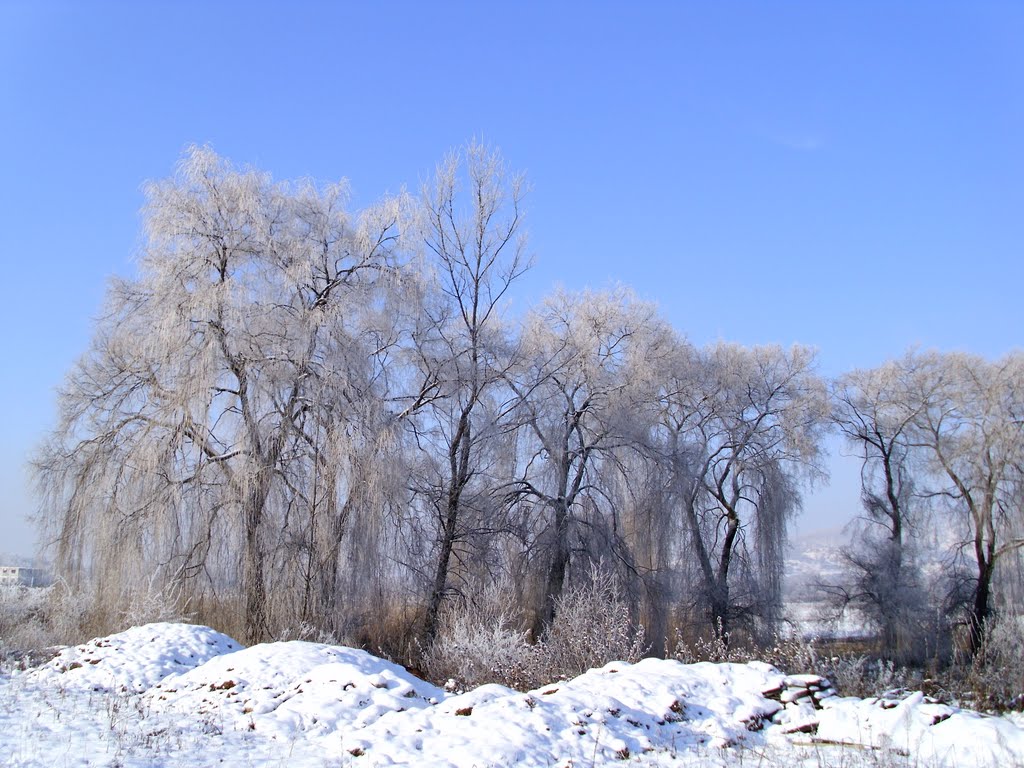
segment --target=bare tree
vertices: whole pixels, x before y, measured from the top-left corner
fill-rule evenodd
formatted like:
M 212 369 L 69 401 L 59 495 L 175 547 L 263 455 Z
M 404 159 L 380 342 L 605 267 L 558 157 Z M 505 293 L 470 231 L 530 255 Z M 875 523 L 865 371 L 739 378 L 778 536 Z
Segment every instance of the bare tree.
M 270 546 L 296 507 L 321 507 L 320 499 L 340 492 L 323 446 L 338 434 L 337 407 L 374 395 L 372 356 L 378 351 L 357 330 L 360 307 L 372 308 L 393 269 L 399 211 L 398 201 L 388 201 L 354 221 L 344 210 L 345 187 L 273 184 L 266 174 L 236 170 L 207 148 L 191 148 L 172 179 L 148 186 L 145 214 L 146 239 L 137 279 L 115 281 L 90 351 L 69 376 L 60 399 L 61 423 L 36 462 L 46 517 L 57 538 L 60 561 L 73 570 L 102 559 L 105 568 L 133 569 L 137 563 L 161 563 L 171 580 L 187 580 L 222 570 L 238 536 L 246 640 L 259 641 L 269 632 L 266 564 Z
M 620 449 L 638 449 L 646 436 L 644 421 L 657 397 L 657 364 L 673 334 L 651 306 L 637 301 L 629 292 L 620 289 L 614 292 L 569 294 L 558 292 L 529 316 L 524 332 L 522 361 L 509 380 L 516 394 L 512 419 L 525 431 L 523 469 L 513 485 L 512 496 L 529 509 L 539 511 L 540 541 L 544 544 L 546 571 L 535 629 L 538 633 L 550 626 L 566 580 L 571 556 L 571 532 L 585 517 L 585 509 L 608 507 L 605 486 L 615 470 L 615 452 Z M 618 537 L 614 508 L 609 510 L 612 535 Z
M 912 446 L 923 453 L 929 464 L 931 485 L 926 491 L 930 498 L 944 502 L 967 529 L 966 549 L 972 554 L 975 571 L 967 613 L 969 633 L 969 649 L 973 655 L 980 649 L 993 606 L 994 577 L 999 560 L 1024 546 L 1024 538 L 1020 538 L 1022 515 L 1020 503 L 1024 446 L 1024 355 L 1016 353 L 993 363 L 973 355 L 932 353 L 908 356 L 906 364 L 913 367 L 911 398 L 917 412 L 913 422 Z
M 787 520 L 799 506 L 798 480 L 821 476 L 821 442 L 829 412 L 825 383 L 813 372 L 814 354 L 806 348 L 753 347 L 719 344 L 704 351 L 681 354 L 672 378 L 668 381 L 662 403 L 663 454 L 670 470 L 672 493 L 680 508 L 699 573 L 702 600 L 717 636 L 726 643 L 735 619 L 758 614 L 770 622 L 777 616 L 781 595 L 781 570 Z M 745 569 L 750 577 L 742 586 L 737 574 Z
M 918 565 L 911 558 L 910 539 L 920 516 L 914 513 L 912 453 L 910 443 L 914 420 L 920 416 L 920 405 L 911 395 L 915 366 L 912 359 L 886 364 L 877 369 L 852 371 L 833 384 L 833 421 L 861 459 L 862 504 L 864 509 L 863 524 L 855 529 L 855 540 L 846 551 L 846 560 L 854 571 L 851 584 L 825 586 L 826 590 L 840 601 L 840 610 L 851 605 L 877 624 L 880 630 L 883 653 L 892 658 L 903 658 L 914 651 L 918 643 L 926 600 L 923 592 Z
M 424 242 L 433 259 L 441 302 L 423 307 L 431 322 L 419 338 L 419 365 L 424 381 L 433 382 L 434 394 L 415 426 L 430 459 L 439 459 L 433 479 L 421 491 L 436 522 L 436 538 L 424 626 L 426 638 L 433 638 L 442 602 L 450 587 L 449 577 L 453 554 L 475 526 L 466 526 L 466 509 L 492 503 L 481 472 L 484 441 L 494 433 L 494 409 L 485 407 L 485 401 L 502 380 L 508 362 L 502 358 L 503 339 L 500 312 L 508 288 L 527 268 L 521 206 L 525 188 L 522 176 L 509 174 L 499 153 L 474 142 L 459 152 L 451 153 L 438 167 L 432 184 L 423 188 Z

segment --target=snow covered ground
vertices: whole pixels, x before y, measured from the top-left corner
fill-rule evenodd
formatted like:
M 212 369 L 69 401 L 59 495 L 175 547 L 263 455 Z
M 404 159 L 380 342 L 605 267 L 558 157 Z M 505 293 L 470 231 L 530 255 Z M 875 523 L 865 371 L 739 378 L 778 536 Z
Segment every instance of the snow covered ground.
M 880 700 L 839 698 L 824 679 L 811 675 L 785 676 L 766 664 L 692 664 L 650 659 L 632 665 L 619 662 L 525 693 L 491 684 L 456 696 L 428 684 L 400 667 L 356 649 L 294 641 L 247 647 L 207 627 L 161 623 L 140 627 L 65 650 L 42 667 L 0 675 L 0 764 L 7 766 L 480 766 L 712 765 L 861 766 L 1024 766 L 1024 730 L 1014 719 L 983 716 L 930 701 L 918 693 Z

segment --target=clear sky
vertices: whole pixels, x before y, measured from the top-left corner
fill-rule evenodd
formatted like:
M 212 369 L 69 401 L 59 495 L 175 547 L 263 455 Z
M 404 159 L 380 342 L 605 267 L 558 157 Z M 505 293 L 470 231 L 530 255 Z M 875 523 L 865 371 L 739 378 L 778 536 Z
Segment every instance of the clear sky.
M 528 222 L 536 264 L 515 298 L 521 308 L 559 284 L 571 289 L 622 281 L 650 299 L 694 342 L 805 343 L 819 347 L 824 375 L 878 364 L 915 344 L 999 356 L 1021 345 L 1024 236 L 1024 3 L 868 2 L 504 2 L 312 3 L 0 0 L 0 404 L 0 552 L 30 553 L 36 536 L 23 517 L 32 510 L 23 464 L 54 418 L 54 388 L 86 345 L 110 274 L 132 274 L 144 180 L 168 176 L 186 144 L 209 142 L 220 154 L 283 177 L 350 178 L 358 205 L 403 185 L 416 188 L 446 150 L 476 136 L 500 146 L 512 166 L 526 170 L 532 185 Z M 849 462 L 836 461 L 834 487 L 808 497 L 802 526 L 827 525 L 856 511 L 857 483 Z

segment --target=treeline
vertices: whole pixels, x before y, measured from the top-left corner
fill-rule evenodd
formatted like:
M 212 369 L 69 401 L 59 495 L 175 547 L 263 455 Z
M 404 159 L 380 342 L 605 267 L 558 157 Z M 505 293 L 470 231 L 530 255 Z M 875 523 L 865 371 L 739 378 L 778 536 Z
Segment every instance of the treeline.
M 933 653 L 953 623 L 965 628 L 965 648 L 972 656 L 982 649 L 986 627 L 998 605 L 1018 615 L 1024 608 L 1020 551 L 1024 541 L 1024 356 L 1019 352 L 993 363 L 969 354 L 913 353 L 872 370 L 851 372 L 833 383 L 833 422 L 862 458 L 862 503 L 864 514 L 846 555 L 851 577 L 846 584 L 826 587 L 840 607 L 854 606 L 878 628 L 886 654 L 897 657 L 919 657 L 930 639 Z M 935 530 L 949 548 L 939 573 L 927 573 L 922 560 L 937 561 L 934 552 L 922 552 L 922 542 L 936 542 Z
M 525 187 L 495 152 L 473 144 L 445 159 L 419 195 L 392 196 L 360 212 L 348 211 L 345 185 L 276 184 L 265 173 L 236 169 L 206 148 L 189 149 L 173 178 L 148 186 L 138 277 L 113 281 L 92 344 L 60 391 L 59 425 L 35 458 L 44 526 L 64 579 L 91 590 L 97 610 L 112 616 L 143 593 L 170 597 L 200 620 L 242 634 L 250 644 L 301 627 L 379 645 L 383 632 L 430 647 L 449 605 L 473 611 L 500 592 L 538 639 L 553 623 L 564 590 L 599 573 L 615 576 L 656 653 L 669 635 L 769 638 L 780 626 L 786 528 L 808 483 L 824 479 L 822 441 L 836 425 L 864 455 L 865 527 L 847 585 L 829 585 L 836 600 L 866 613 L 893 646 L 910 642 L 929 605 L 914 547 L 915 534 L 940 519 L 957 529 L 961 569 L 951 567 L 944 614 L 964 621 L 975 649 L 1001 592 L 1000 567 L 1021 545 L 1024 408 L 1024 355 L 994 363 L 963 355 L 920 354 L 830 383 L 816 373 L 811 349 L 725 344 L 696 348 L 627 290 L 554 294 L 518 319 L 507 313 L 508 292 L 529 265 L 521 209 Z

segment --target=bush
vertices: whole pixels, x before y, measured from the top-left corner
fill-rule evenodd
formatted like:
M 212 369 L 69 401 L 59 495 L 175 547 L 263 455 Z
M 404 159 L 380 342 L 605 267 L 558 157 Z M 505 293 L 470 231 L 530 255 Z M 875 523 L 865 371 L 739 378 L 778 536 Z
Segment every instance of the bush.
M 721 633 L 720 628 L 711 637 L 699 636 L 695 639 L 687 639 L 683 632 L 677 630 L 677 638 L 672 652 L 671 657 L 683 663 L 696 663 L 700 662 L 723 663 L 733 662 L 742 663 L 756 658 L 756 653 L 744 645 L 734 643 L 729 633 Z
M 530 644 L 524 621 L 517 617 L 509 591 L 490 591 L 472 613 L 452 607 L 442 614 L 437 636 L 423 658 L 424 670 L 430 679 L 461 690 L 492 682 L 523 690 L 536 687 L 558 679 L 570 678 L 612 661 L 636 662 L 644 655 L 643 628 L 632 622 L 628 605 L 614 576 L 600 573 L 596 567 L 584 585 L 570 589 L 557 601 L 555 617 L 551 627 L 536 643 Z
M 463 690 L 487 683 L 497 683 L 521 689 L 529 685 L 535 650 L 528 642 L 526 631 L 517 627 L 512 614 L 499 603 L 472 614 L 452 607 L 446 609 L 442 614 L 437 636 L 423 657 L 424 669 L 429 678 L 448 687 Z
M 814 641 L 804 641 L 795 637 L 786 637 L 776 634 L 771 642 L 765 645 L 750 643 L 738 643 L 727 633 L 716 632 L 711 638 L 701 637 L 688 642 L 679 634 L 671 657 L 686 663 L 706 661 L 714 663 L 760 661 L 768 663 L 788 674 L 814 672 L 820 664 L 814 648 Z
M 959 697 L 974 708 L 991 711 L 1024 710 L 1024 616 L 1011 616 L 990 621 L 982 647 L 973 659 L 955 666 L 949 671 L 952 678 L 947 684 L 949 688 L 959 691 Z
M 632 621 L 628 604 L 615 575 L 600 571 L 595 565 L 586 583 L 568 590 L 557 602 L 555 619 L 537 647 L 537 673 L 545 679 L 539 684 L 558 678 L 572 677 L 612 661 L 637 662 L 644 656 L 647 648 L 644 642 L 643 627 Z
M 827 677 L 840 694 L 849 696 L 866 697 L 872 696 L 883 697 L 887 695 L 921 688 L 923 680 L 920 672 L 911 668 L 896 665 L 893 661 L 861 655 L 848 655 L 829 658 L 821 664 L 819 673 Z
M 47 650 L 55 646 L 79 641 L 89 622 L 89 602 L 80 595 L 71 591 L 66 585 L 59 583 L 45 588 L 15 587 L 10 586 L 0 587 L 0 656 L 9 661 L 13 659 L 22 664 L 35 662 L 45 658 Z
M 161 583 L 155 575 L 149 581 L 144 592 L 140 590 L 133 592 L 127 608 L 120 612 L 118 624 L 123 624 L 126 628 L 156 622 L 189 622 L 194 620 L 194 616 L 186 613 L 187 601 L 183 598 L 181 589 Z
M 20 586 L 0 586 L 0 647 L 6 654 L 23 652 L 36 649 L 49 644 L 49 638 L 46 628 L 46 603 L 51 590 L 47 588 L 31 588 Z

